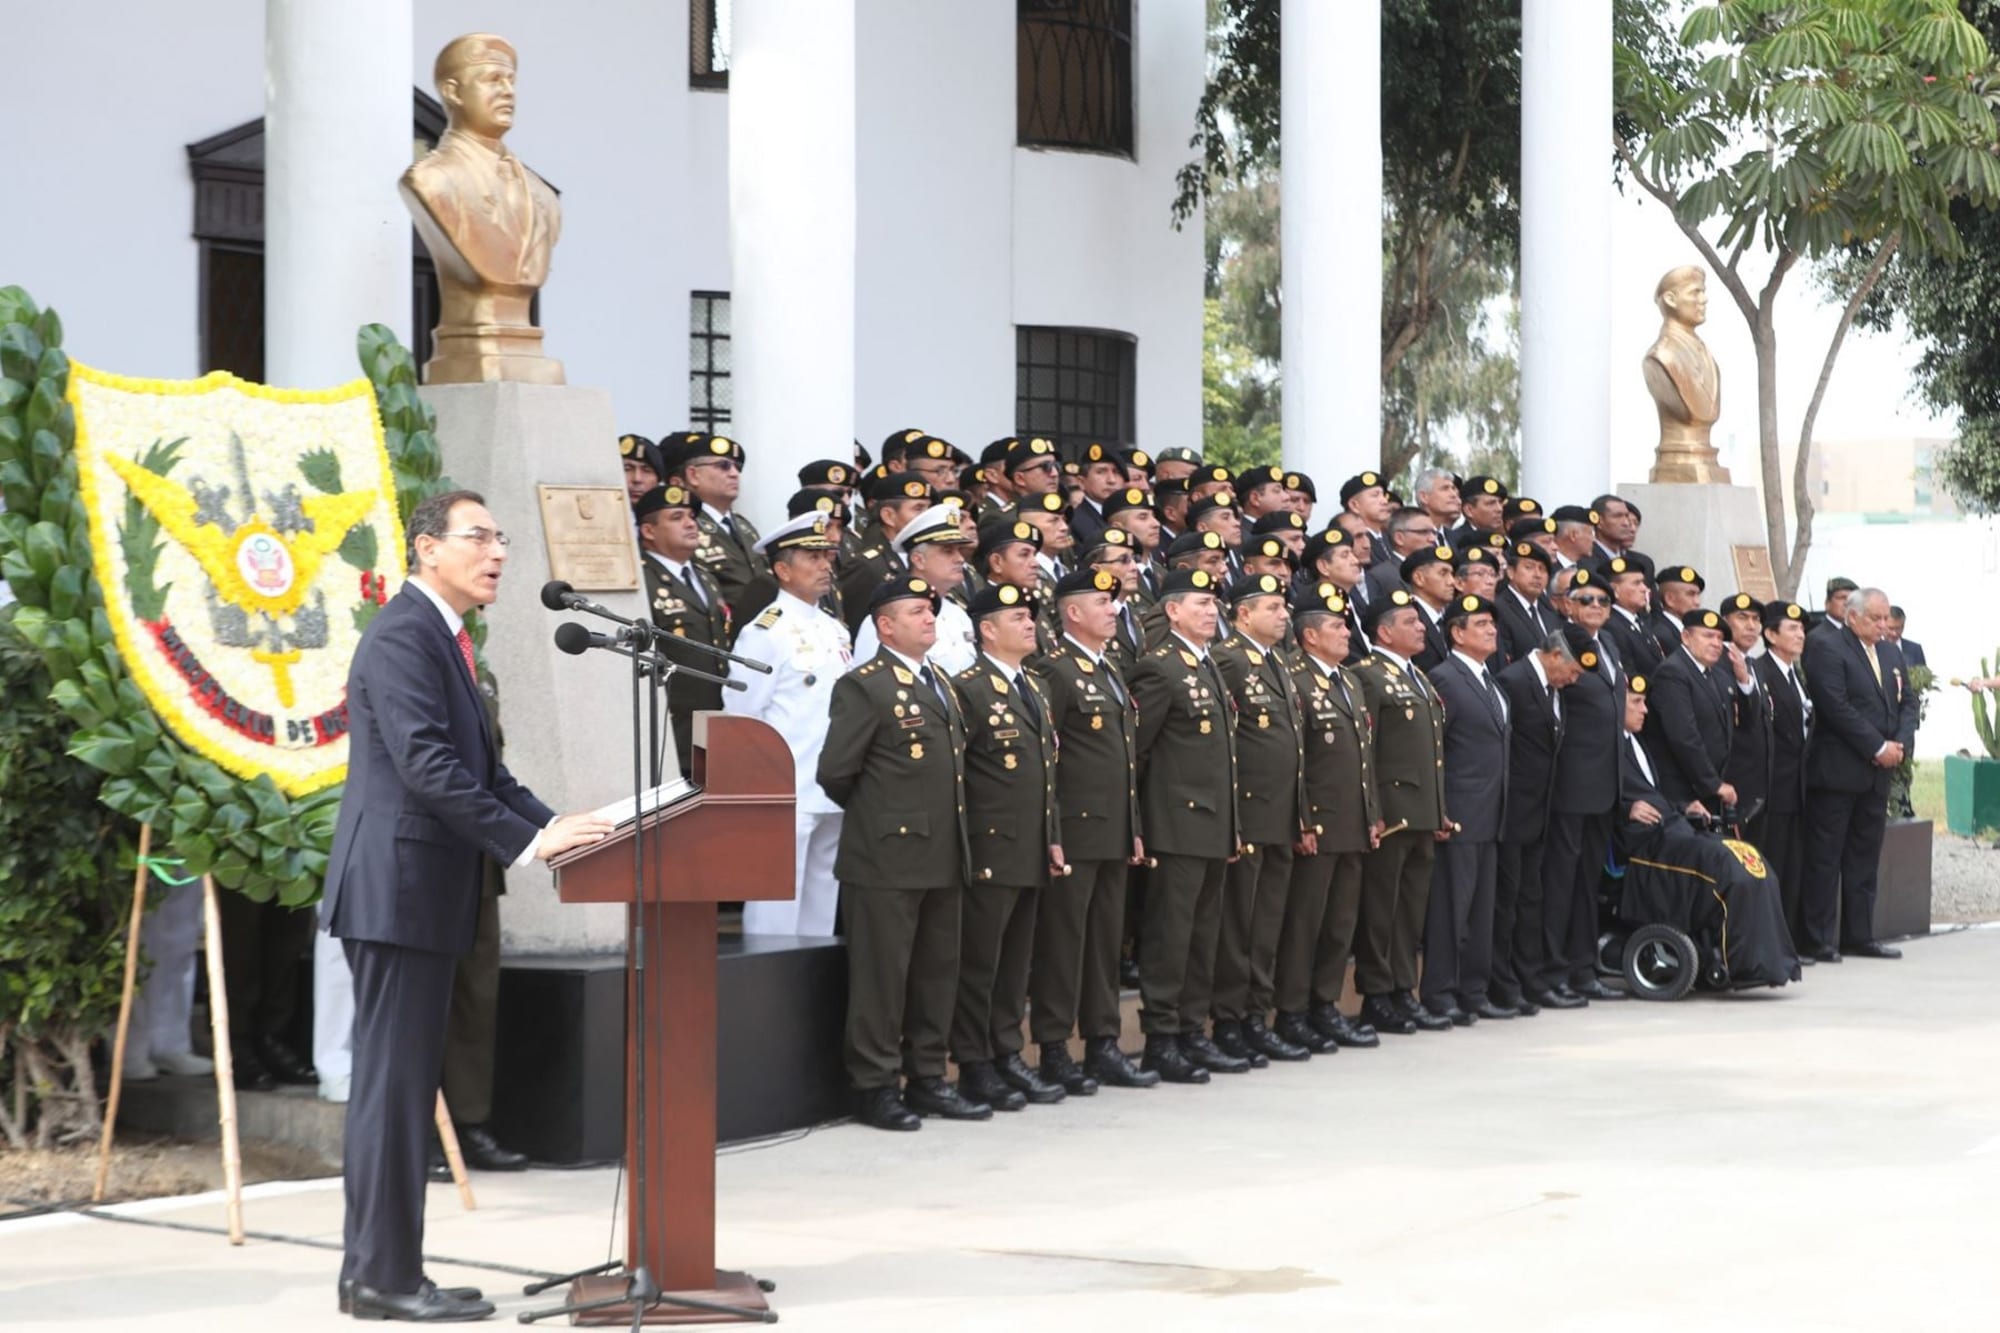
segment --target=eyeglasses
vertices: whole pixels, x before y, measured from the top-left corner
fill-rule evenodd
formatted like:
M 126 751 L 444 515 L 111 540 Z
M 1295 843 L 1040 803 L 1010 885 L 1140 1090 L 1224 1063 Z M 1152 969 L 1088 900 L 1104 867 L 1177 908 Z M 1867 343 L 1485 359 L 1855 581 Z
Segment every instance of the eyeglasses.
M 734 458 L 728 457 L 707 457 L 689 460 L 685 465 L 686 469 L 691 470 L 701 467 L 713 467 L 736 471 L 741 471 L 740 466 Z
M 505 550 L 510 544 L 510 538 L 505 532 L 492 530 L 481 527 L 476 527 L 468 529 L 439 534 L 443 538 L 459 538 L 468 540 L 481 548 L 496 547 Z
M 1605 605 L 1609 604 L 1609 598 L 1603 594 L 1595 593 L 1583 593 L 1581 594 L 1571 594 L 1568 599 L 1574 604 L 1583 606 L 1600 605 Z

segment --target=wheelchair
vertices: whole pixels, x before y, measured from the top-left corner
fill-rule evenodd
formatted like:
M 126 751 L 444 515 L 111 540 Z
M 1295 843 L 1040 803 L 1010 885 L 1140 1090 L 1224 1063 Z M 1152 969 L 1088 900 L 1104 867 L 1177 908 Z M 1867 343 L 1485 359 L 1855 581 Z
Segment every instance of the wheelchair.
M 1731 990 L 1730 974 L 1724 962 L 1719 939 L 1699 939 L 1673 922 L 1630 920 L 1622 912 L 1625 866 L 1619 862 L 1615 848 L 1607 850 L 1605 869 L 1598 885 L 1599 933 L 1594 967 L 1602 978 L 1622 978 L 1632 998 L 1655 1002 L 1673 1002 L 1684 998 L 1696 989 Z M 1723 839 L 1739 824 L 1735 808 L 1725 808 L 1720 817 L 1689 818 L 1690 825 L 1706 836 Z

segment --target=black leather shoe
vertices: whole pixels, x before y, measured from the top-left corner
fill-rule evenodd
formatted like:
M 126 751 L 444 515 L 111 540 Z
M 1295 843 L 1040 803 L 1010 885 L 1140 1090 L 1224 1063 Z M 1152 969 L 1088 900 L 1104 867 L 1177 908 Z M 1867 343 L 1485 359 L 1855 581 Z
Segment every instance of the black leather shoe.
M 1334 1039 L 1314 1026 L 1305 1014 L 1279 1011 L 1272 1032 L 1278 1038 L 1313 1055 L 1328 1055 L 1337 1053 L 1339 1046 Z
M 1152 1034 L 1147 1037 L 1141 1064 L 1142 1071 L 1154 1073 L 1158 1078 L 1170 1083 L 1205 1084 L 1211 1080 L 1208 1070 L 1191 1062 L 1182 1048 L 1177 1037 L 1170 1034 Z
M 1261 1016 L 1244 1019 L 1241 1025 L 1242 1038 L 1249 1049 L 1272 1060 L 1295 1062 L 1311 1059 L 1311 1050 L 1279 1036 L 1266 1026 Z
M 1004 1057 L 995 1065 L 999 1076 L 1007 1085 L 1021 1093 L 1030 1104 L 1055 1104 L 1065 1099 L 1067 1092 L 1063 1084 L 1044 1080 L 1029 1066 L 1017 1051 Z
M 232 1051 L 232 1080 L 236 1090 L 266 1092 L 274 1090 L 278 1085 L 277 1079 L 256 1055 L 247 1049 Z
M 1210 1041 L 1223 1055 L 1243 1061 L 1250 1069 L 1268 1068 L 1269 1058 L 1251 1047 L 1244 1037 L 1241 1024 L 1232 1020 L 1217 1020 Z
M 1182 1052 L 1192 1064 L 1212 1072 L 1234 1074 L 1248 1072 L 1251 1063 L 1246 1059 L 1233 1056 L 1219 1048 L 1212 1039 L 1199 1031 L 1180 1034 L 1178 1039 Z
M 1402 1008 L 1408 1020 L 1420 1031 L 1447 1031 L 1455 1025 L 1461 1025 L 1449 1014 L 1457 1013 L 1469 1022 L 1469 1015 L 1465 1015 L 1454 1004 L 1447 1012 L 1434 1012 L 1409 999 Z
M 1163 1080 L 1160 1072 L 1151 1068 L 1143 1069 L 1132 1063 L 1119 1046 L 1115 1038 L 1089 1038 L 1086 1043 L 1085 1071 L 1102 1085 L 1129 1088 L 1148 1088 L 1156 1086 Z
M 1475 1014 L 1454 1003 L 1449 1003 L 1446 1008 L 1430 1010 L 1435 1016 L 1443 1018 L 1454 1027 L 1469 1027 L 1476 1022 Z
M 1509 1007 L 1514 1008 L 1518 1017 L 1532 1017 L 1540 1012 L 1540 1006 L 1525 995 L 1503 1002 L 1503 1007 Z
M 1609 987 L 1599 980 L 1593 978 L 1572 988 L 1576 994 L 1590 1001 L 1621 1001 L 1629 998 L 1626 992 Z
M 291 1085 L 317 1085 L 320 1080 L 318 1072 L 309 1062 L 276 1037 L 263 1036 L 255 1039 L 252 1050 L 258 1059 L 280 1083 Z
M 1820 961 L 1817 956 L 1811 953 L 1802 952 L 1797 955 L 1797 961 L 1803 966 L 1811 966 L 1815 965 Z
M 484 1299 L 480 1289 L 472 1287 L 452 1287 L 448 1288 L 434 1288 L 441 1294 L 450 1299 L 467 1302 L 475 1302 Z M 344 1279 L 338 1282 L 338 1309 L 340 1314 L 351 1314 L 355 1282 L 351 1279 Z M 435 1287 L 429 1279 L 425 1279 L 425 1285 Z
M 902 1096 L 906 1106 L 921 1116 L 935 1116 L 953 1120 L 982 1121 L 991 1119 L 993 1107 L 982 1100 L 970 1099 L 940 1076 L 910 1079 Z
M 1838 949 L 1828 946 L 1814 951 L 1811 956 L 1814 961 L 1821 963 L 1839 964 L 1842 960 L 1842 955 Z
M 1900 949 L 1873 941 L 1869 941 L 1861 944 L 1846 947 L 1843 951 L 1846 955 L 1876 959 L 1898 959 L 1902 957 Z
M 463 1160 L 470 1167 L 484 1171 L 509 1172 L 526 1170 L 530 1162 L 527 1155 L 510 1149 L 499 1143 L 490 1130 L 481 1123 L 456 1126 Z
M 495 1314 L 495 1306 L 484 1300 L 457 1300 L 426 1279 L 417 1292 L 408 1294 L 386 1293 L 358 1283 L 352 1287 L 349 1310 L 355 1319 L 365 1321 L 441 1322 L 467 1322 L 485 1319 Z
M 960 1065 L 960 1096 L 972 1102 L 985 1104 L 993 1110 L 1005 1112 L 1018 1112 L 1027 1105 L 1027 1096 L 1006 1084 L 991 1061 L 972 1061 Z
M 1581 1005 L 1587 1005 L 1588 1001 L 1567 983 L 1555 988 L 1553 993 L 1569 1000 L 1576 1001 Z
M 1314 1030 L 1329 1038 L 1339 1046 L 1353 1048 L 1372 1048 L 1381 1045 L 1378 1030 L 1367 1021 L 1366 1013 L 1359 1021 L 1346 1017 L 1336 1005 L 1315 1003 L 1308 1019 Z
M 921 1119 L 904 1104 L 896 1087 L 890 1086 L 856 1090 L 854 1094 L 854 1117 L 859 1123 L 882 1130 L 904 1132 L 920 1130 Z
M 1042 1082 L 1063 1088 L 1069 1095 L 1082 1097 L 1094 1095 L 1099 1089 L 1099 1081 L 1088 1074 L 1070 1055 L 1066 1043 L 1051 1043 L 1041 1046 L 1041 1059 L 1038 1074 Z
M 1386 996 L 1369 996 L 1364 999 L 1360 1015 L 1361 1019 L 1381 1033 L 1400 1035 L 1412 1035 L 1418 1030 L 1413 1018 Z
M 1558 989 L 1531 991 L 1527 998 L 1542 1009 L 1568 1010 L 1586 1007 L 1588 1002 L 1573 993 Z
M 1507 1020 L 1519 1016 L 1520 1011 L 1514 1007 L 1497 1003 L 1489 999 L 1482 1002 L 1470 1011 L 1476 1018 L 1492 1020 Z

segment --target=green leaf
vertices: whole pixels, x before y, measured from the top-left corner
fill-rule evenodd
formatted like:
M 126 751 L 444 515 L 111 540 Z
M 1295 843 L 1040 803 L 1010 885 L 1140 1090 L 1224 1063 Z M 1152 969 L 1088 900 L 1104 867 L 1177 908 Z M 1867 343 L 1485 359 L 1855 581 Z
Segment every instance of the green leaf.
M 72 757 L 114 776 L 127 776 L 136 770 L 136 749 L 132 741 L 113 723 L 106 722 L 93 732 L 79 732 L 67 750 Z
M 299 469 L 307 482 L 323 493 L 338 494 L 344 490 L 338 457 L 329 449 L 317 449 L 304 454 L 299 461 Z
M 359 570 L 370 571 L 375 568 L 378 557 L 378 543 L 373 526 L 369 524 L 359 524 L 350 530 L 339 546 L 338 553 L 343 561 Z

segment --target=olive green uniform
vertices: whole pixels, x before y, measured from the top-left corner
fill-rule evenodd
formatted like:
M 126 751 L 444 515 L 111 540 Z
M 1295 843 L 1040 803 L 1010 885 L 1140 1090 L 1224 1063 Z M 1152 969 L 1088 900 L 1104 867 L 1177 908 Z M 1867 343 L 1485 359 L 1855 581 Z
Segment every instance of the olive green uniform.
M 1435 853 L 1435 832 L 1448 826 L 1443 803 L 1443 710 L 1436 694 L 1419 668 L 1398 666 L 1379 650 L 1352 669 L 1362 685 L 1366 706 L 1374 721 L 1374 757 L 1381 817 L 1390 827 L 1407 820 L 1407 828 L 1387 835 L 1364 861 L 1359 931 L 1356 943 L 1356 987 L 1366 996 L 1411 992 L 1417 983 L 1417 952 L 1422 940 Z
M 846 921 L 850 975 L 845 1064 L 856 1089 L 895 1087 L 899 1064 L 911 1077 L 940 1077 L 944 1074 L 958 968 L 961 895 L 968 873 L 964 794 L 964 725 L 949 683 L 933 671 L 935 688 L 886 648 L 835 683 L 829 710 L 829 727 L 817 770 L 818 783 L 845 812 L 835 865 Z
M 954 680 L 966 717 L 965 789 L 972 869 L 962 912 L 958 989 L 950 1041 L 952 1057 L 961 1065 L 1020 1053 L 1039 900 L 1049 881 L 1049 848 L 1058 842 L 1055 801 L 1056 749 L 1049 704 L 1027 672 L 1013 672 L 983 654 Z
M 745 516 L 732 512 L 727 529 L 704 508 L 696 509 L 696 522 L 702 538 L 695 557 L 715 581 L 731 611 L 733 624 L 742 624 L 774 599 L 777 589 L 767 558 L 755 549 L 761 535 Z
M 727 650 L 732 639 L 730 610 L 715 580 L 694 560 L 684 565 L 688 578 L 677 577 L 657 556 L 644 552 L 641 560 L 648 606 L 654 625 L 666 635 L 659 650 L 674 663 L 713 675 L 721 675 L 721 663 L 711 655 L 677 644 L 675 639 L 687 639 Z M 721 709 L 721 685 L 716 683 L 677 673 L 670 681 L 668 706 L 681 773 L 689 772 L 693 712 Z
M 866 616 L 870 597 L 884 581 L 907 572 L 907 563 L 878 525 L 861 534 L 864 544 L 857 557 L 837 580 L 837 587 L 847 614 L 845 622 L 851 634 L 858 634 L 861 622 Z

